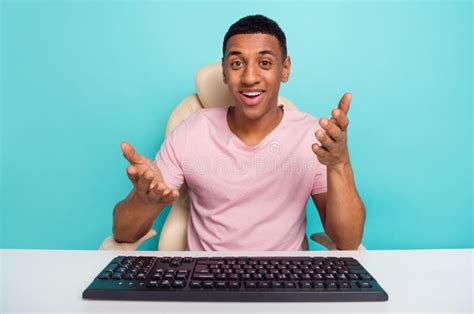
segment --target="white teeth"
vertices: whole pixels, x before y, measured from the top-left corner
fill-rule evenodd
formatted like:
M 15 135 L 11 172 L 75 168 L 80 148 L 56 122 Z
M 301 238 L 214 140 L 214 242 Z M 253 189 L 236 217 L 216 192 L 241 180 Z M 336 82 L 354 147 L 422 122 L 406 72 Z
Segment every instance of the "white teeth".
M 262 94 L 262 92 L 244 92 L 242 93 L 246 96 L 255 97 L 253 96 L 258 96 Z

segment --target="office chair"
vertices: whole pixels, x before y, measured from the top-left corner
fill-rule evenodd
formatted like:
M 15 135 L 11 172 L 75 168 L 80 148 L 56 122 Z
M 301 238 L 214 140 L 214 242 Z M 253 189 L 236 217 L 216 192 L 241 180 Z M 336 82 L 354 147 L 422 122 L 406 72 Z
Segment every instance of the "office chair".
M 166 126 L 166 136 L 182 121 L 192 114 L 194 111 L 205 108 L 231 105 L 233 102 L 227 87 L 223 82 L 221 62 L 202 67 L 197 73 L 195 80 L 195 84 L 197 93 L 185 98 L 172 112 Z M 182 251 L 187 250 L 187 226 L 189 214 L 189 197 L 185 183 L 180 190 L 180 196 L 173 204 L 161 232 L 158 245 L 158 250 L 169 251 Z M 140 244 L 149 239 L 158 233 L 152 229 L 135 243 L 117 243 L 111 236 L 104 240 L 99 249 L 102 250 L 136 250 Z M 311 239 L 330 250 L 337 250 L 336 246 L 324 232 L 312 234 Z M 287 109 L 294 110 L 298 110 L 295 105 L 283 97 L 279 96 L 279 104 L 284 104 Z M 303 250 L 309 250 L 307 237 L 306 236 L 302 245 Z M 365 250 L 364 246 L 360 245 L 358 250 Z

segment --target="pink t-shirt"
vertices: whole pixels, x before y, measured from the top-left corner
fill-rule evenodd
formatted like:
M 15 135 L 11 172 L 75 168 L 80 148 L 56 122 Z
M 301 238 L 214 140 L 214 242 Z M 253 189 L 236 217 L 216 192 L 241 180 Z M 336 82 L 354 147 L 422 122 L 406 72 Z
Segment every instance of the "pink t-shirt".
M 210 108 L 198 110 L 178 125 L 165 139 L 155 159 L 167 185 L 172 188 L 179 189 L 185 180 L 188 187 L 190 199 L 190 216 L 187 228 L 188 249 L 192 251 L 211 250 L 219 251 L 266 250 L 300 250 L 305 235 L 306 225 L 306 205 L 310 195 L 325 193 L 327 189 L 326 167 L 320 163 L 310 147 L 316 142 L 315 133 L 320 127 L 317 119 L 308 114 L 280 105 L 284 110 L 283 117 L 278 126 L 256 146 L 251 147 L 242 142 L 228 127 L 227 118 L 228 107 Z

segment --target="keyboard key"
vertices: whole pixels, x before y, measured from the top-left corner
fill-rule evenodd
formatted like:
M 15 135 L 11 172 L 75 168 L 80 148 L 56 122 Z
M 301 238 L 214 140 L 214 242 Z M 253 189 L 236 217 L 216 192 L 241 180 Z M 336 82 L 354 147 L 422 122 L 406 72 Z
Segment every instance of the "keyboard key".
M 99 274 L 98 278 L 104 280 L 104 279 L 106 280 L 111 278 L 111 273 L 109 272 L 101 272 L 103 273 Z
M 351 286 L 349 282 L 345 281 L 341 282 L 338 282 L 339 289 L 344 290 L 350 290 L 351 288 Z
M 275 288 L 282 288 L 284 287 L 283 282 L 272 282 L 272 287 Z
M 121 280 L 123 276 L 123 274 L 121 273 L 117 273 L 113 274 L 111 278 L 114 280 Z
M 297 287 L 295 283 L 293 282 L 284 282 L 284 287 L 287 288 L 295 288 Z
M 114 263 L 112 263 L 108 265 L 104 270 L 104 272 L 111 272 L 111 273 L 115 271 L 118 267 L 118 264 Z
M 201 286 L 201 282 L 199 281 L 191 281 L 190 283 L 190 287 L 194 289 L 202 287 Z
M 215 275 L 214 274 L 210 274 L 198 273 L 199 274 L 194 274 L 193 276 L 193 280 L 200 279 L 200 280 L 213 279 L 215 278 Z
M 257 288 L 257 282 L 250 281 L 246 281 L 248 282 L 245 282 L 245 287 L 248 288 Z
M 271 282 L 261 281 L 259 282 L 258 282 L 257 286 L 260 288 L 271 288 Z
M 216 277 L 217 280 L 225 280 L 227 279 L 227 275 L 222 273 L 223 274 L 217 274 Z
M 332 289 L 337 290 L 338 288 L 338 287 L 335 281 L 327 281 L 325 284 L 326 289 L 330 289 L 328 290 Z
M 194 271 L 194 273 L 210 273 L 210 269 L 206 266 L 208 265 L 197 265 Z
M 365 273 L 362 273 L 357 275 L 359 276 L 361 280 L 373 280 L 373 279 L 370 275 Z
M 125 261 L 126 257 L 124 256 L 119 256 L 115 258 L 110 262 L 113 263 L 121 264 Z
M 136 280 L 145 280 L 146 278 L 146 274 L 144 273 L 140 273 L 136 276 Z
M 370 283 L 369 282 L 365 282 L 359 281 L 360 282 L 356 282 L 356 285 L 362 289 L 368 289 L 372 287 Z
M 181 280 L 175 280 L 172 285 L 175 288 L 184 288 L 185 286 L 185 281 Z
M 181 263 L 180 261 L 171 261 L 170 264 L 170 266 L 174 267 L 178 267 L 182 264 Z
M 131 280 L 134 279 L 135 275 L 135 273 L 129 272 L 125 274 L 123 278 L 123 279 L 127 280 Z
M 226 288 L 227 284 L 227 282 L 223 281 L 218 281 L 215 283 L 215 287 L 219 289 L 221 289 Z
M 313 284 L 313 288 L 321 290 L 324 290 L 325 288 L 324 282 L 322 281 L 315 281 Z
M 166 273 L 163 278 L 167 280 L 173 280 L 175 276 L 173 273 Z
M 347 279 L 352 280 L 359 280 L 359 278 L 356 274 L 352 274 L 350 273 L 346 275 Z
M 147 287 L 151 288 L 155 288 L 159 286 L 159 282 L 155 280 L 151 280 L 153 281 L 149 281 L 147 284 Z
M 324 277 L 323 278 L 326 280 L 332 280 L 336 279 L 333 274 L 326 274 L 322 276 Z
M 208 289 L 213 288 L 214 284 L 214 282 L 212 281 L 205 281 L 202 283 L 202 287 Z
M 180 280 L 185 280 L 187 279 L 187 275 L 183 273 L 179 273 L 177 274 L 175 279 Z
M 251 277 L 253 277 L 249 274 L 241 274 L 241 280 L 251 280 Z
M 312 286 L 311 282 L 307 281 L 302 281 L 304 282 L 299 282 L 300 287 L 303 288 L 312 288 Z
M 345 275 L 343 274 L 337 274 L 336 277 L 338 280 L 343 280 L 347 279 Z
M 168 280 L 164 280 L 160 283 L 159 287 L 163 289 L 167 289 L 171 287 L 171 282 Z
M 163 274 L 161 273 L 157 273 L 153 274 L 152 278 L 155 280 L 162 280 L 163 278 Z
M 236 289 L 240 288 L 240 282 L 236 281 L 230 281 L 228 287 L 232 289 Z

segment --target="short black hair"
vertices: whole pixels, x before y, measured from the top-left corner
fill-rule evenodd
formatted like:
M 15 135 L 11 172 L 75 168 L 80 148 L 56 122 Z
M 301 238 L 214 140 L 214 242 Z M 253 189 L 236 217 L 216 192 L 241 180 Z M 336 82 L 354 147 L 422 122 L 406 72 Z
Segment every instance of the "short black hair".
M 283 60 L 285 60 L 287 53 L 286 38 L 285 34 L 279 26 L 275 21 L 265 16 L 261 15 L 251 15 L 242 18 L 230 26 L 230 27 L 225 35 L 223 43 L 223 58 L 225 58 L 225 52 L 227 43 L 231 36 L 242 34 L 255 34 L 259 33 L 271 35 L 278 39 L 281 50 L 282 50 Z

